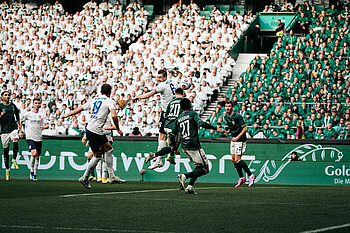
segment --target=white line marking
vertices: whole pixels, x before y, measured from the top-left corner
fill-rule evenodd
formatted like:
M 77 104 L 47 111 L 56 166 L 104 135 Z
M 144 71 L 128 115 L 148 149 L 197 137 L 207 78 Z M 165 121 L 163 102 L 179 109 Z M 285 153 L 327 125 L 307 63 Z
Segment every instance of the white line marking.
M 95 193 L 91 193 L 73 194 L 61 195 L 58 197 L 66 198 L 71 197 L 88 196 L 107 195 L 112 195 L 127 194 L 140 193 L 159 192 L 178 191 L 180 190 L 178 189 L 159 189 L 155 190 L 139 190 L 133 191 L 113 192 Z M 213 189 L 230 189 L 234 190 L 235 189 L 234 186 L 229 186 L 225 187 L 202 187 L 194 188 L 198 190 Z M 251 189 L 280 189 L 281 187 L 267 186 L 265 187 L 255 187 Z M 282 187 L 284 188 L 291 188 L 289 187 Z
M 176 188 L 178 189 L 166 189 L 148 190 L 139 190 L 133 191 L 115 192 L 96 193 L 92 193 L 74 194 L 60 195 L 59 197 L 67 198 L 68 197 L 88 196 L 102 195 L 106 195 L 123 194 L 127 194 L 140 193 L 159 192 L 178 191 L 180 191 L 180 189 Z M 202 189 L 200 190 L 207 189 L 216 189 L 221 188 L 219 189 L 226 188 L 233 188 L 231 187 L 200 187 L 195 189 Z
M 159 190 L 142 190 L 132 191 L 118 192 L 114 192 L 96 193 L 90 193 L 76 194 L 62 195 L 59 197 L 67 198 L 65 197 L 70 197 L 87 196 L 104 195 L 124 194 L 141 193 L 156 192 L 160 192 L 175 191 L 180 189 L 161 189 Z
M 30 226 L 26 225 L 22 226 L 10 225 L 0 225 L 0 228 L 10 228 L 27 229 L 31 229 L 50 230 L 54 230 L 71 231 L 75 232 L 77 231 L 90 232 L 94 231 L 95 232 L 122 232 L 131 233 L 140 232 L 140 230 L 125 230 L 117 229 L 97 228 L 79 228 L 59 227 L 55 227 L 35 226 Z M 146 231 L 142 230 L 142 232 L 153 233 L 158 233 L 163 232 L 165 231 Z M 167 233 L 174 233 L 172 232 L 165 232 Z
M 156 190 L 140 190 L 132 191 L 116 192 L 112 192 L 96 193 L 92 193 L 74 194 L 60 195 L 59 197 L 67 198 L 68 197 L 88 196 L 103 195 L 123 194 L 143 193 L 156 192 L 164 192 L 173 191 L 177 191 L 180 189 L 158 189 Z M 229 186 L 225 187 L 204 187 L 194 188 L 197 189 L 201 190 L 206 189 L 230 189 L 234 190 L 235 189 L 234 186 Z M 273 189 L 290 188 L 294 188 L 292 187 L 287 187 L 289 186 L 281 187 L 269 186 L 263 187 L 259 186 L 261 187 L 255 187 L 251 189 Z
M 322 232 L 338 229 L 343 228 L 350 227 L 350 223 L 345 224 L 336 226 L 335 226 L 323 228 L 318 229 L 314 230 L 306 231 L 301 233 L 313 233 Z

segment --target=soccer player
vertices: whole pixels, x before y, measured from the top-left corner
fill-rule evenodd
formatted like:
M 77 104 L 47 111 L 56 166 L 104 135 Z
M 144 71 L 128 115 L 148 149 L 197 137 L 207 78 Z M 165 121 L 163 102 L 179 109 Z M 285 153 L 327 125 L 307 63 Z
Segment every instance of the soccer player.
M 103 84 L 101 88 L 101 92 L 102 96 L 94 98 L 82 106 L 80 106 L 74 110 L 67 114 L 64 114 L 63 117 L 64 118 L 77 114 L 84 110 L 91 110 L 90 120 L 86 129 L 86 135 L 89 142 L 91 148 L 94 154 L 94 156 L 88 164 L 88 166 L 83 176 L 78 180 L 85 188 L 90 189 L 91 187 L 90 183 L 88 179 L 89 175 L 95 168 L 97 164 L 101 159 L 102 154 L 105 152 L 105 161 L 108 169 L 109 179 L 109 183 L 122 183 L 126 182 L 115 175 L 113 169 L 113 149 L 106 136 L 103 128 L 106 121 L 109 113 L 110 113 L 114 124 L 119 135 L 122 136 L 123 132 L 119 129 L 118 118 L 116 112 L 116 107 L 114 101 L 110 97 L 112 87 L 108 84 Z
M 176 88 L 172 80 L 167 80 L 167 71 L 163 69 L 159 70 L 156 79 L 157 86 L 156 86 L 155 90 L 145 93 L 135 97 L 136 101 L 138 99 L 143 99 L 148 98 L 160 92 L 162 99 L 160 103 L 160 107 L 164 110 L 167 106 L 170 101 L 174 98 L 175 94 L 175 90 Z M 163 111 L 160 118 L 159 123 L 159 132 L 158 151 L 167 146 L 166 144 L 167 136 L 166 132 L 164 130 L 164 124 L 165 120 L 164 111 Z M 156 168 L 161 167 L 163 166 L 162 157 L 158 156 L 155 163 L 149 167 L 148 168 L 148 169 L 152 170 Z
M 249 188 L 254 184 L 255 176 L 256 175 L 252 174 L 246 163 L 240 159 L 245 152 L 246 146 L 246 133 L 248 130 L 243 118 L 240 114 L 234 112 L 233 109 L 234 105 L 232 101 L 226 101 L 225 105 L 225 109 L 226 113 L 224 118 L 227 123 L 228 129 L 225 134 L 226 136 L 231 135 L 232 137 L 230 147 L 230 151 L 232 156 L 232 160 L 239 176 L 238 184 L 234 187 L 240 187 L 246 180 L 243 175 L 242 169 L 248 174 L 249 178 Z
M 4 91 L 2 94 L 2 103 L 0 103 L 0 119 L 1 133 L 1 137 L 4 153 L 4 161 L 6 169 L 6 180 L 10 180 L 9 152 L 9 147 L 12 139 L 13 147 L 13 157 L 12 162 L 16 169 L 20 169 L 16 160 L 19 148 L 18 145 L 19 136 L 22 137 L 22 132 L 20 127 L 19 129 L 20 123 L 19 110 L 14 103 L 10 102 L 10 95 L 9 91 Z
M 106 172 L 108 172 L 106 164 L 104 159 L 104 155 L 103 153 L 102 158 L 97 164 L 96 168 L 97 178 L 97 182 L 107 183 L 107 181 L 105 177 Z M 116 130 L 116 128 L 113 123 L 111 119 L 111 116 L 110 115 L 108 116 L 103 128 L 108 141 L 111 145 L 113 144 L 112 131 L 112 130 Z M 91 147 L 89 147 L 88 158 L 89 163 L 93 156 L 93 153 Z M 90 176 L 89 177 L 89 181 L 92 181 L 96 179 L 95 174 L 94 176 L 94 171 L 92 171 Z M 86 138 L 86 133 L 85 133 L 82 139 L 82 143 L 85 144 Z M 104 161 L 102 167 L 102 178 L 101 175 L 101 165 L 102 161 Z M 88 144 L 90 143 L 86 143 L 86 146 L 90 145 Z
M 39 109 L 41 108 L 41 99 L 35 98 L 33 101 L 33 106 L 32 111 L 25 113 L 22 118 L 20 128 L 22 128 L 22 123 L 26 121 L 25 126 L 26 139 L 29 150 L 32 154 L 30 162 L 31 166 L 30 173 L 30 179 L 37 182 L 37 170 L 39 163 L 39 158 L 41 154 L 42 150 L 42 130 L 49 128 L 49 125 L 44 123 L 46 117 L 44 113 L 39 113 Z
M 150 152 L 148 157 L 146 158 L 145 162 L 146 164 L 151 160 L 156 157 L 160 157 L 169 153 L 171 153 L 172 154 L 168 157 L 168 161 L 172 164 L 175 164 L 174 156 L 173 152 L 171 148 L 173 147 L 170 140 L 170 134 L 171 132 L 176 119 L 182 112 L 180 105 L 180 101 L 183 99 L 184 93 L 183 89 L 178 87 L 175 91 L 175 99 L 171 100 L 166 109 L 165 113 L 165 117 L 164 130 L 167 134 L 167 139 L 168 147 L 164 147 L 159 151 L 155 153 Z
M 180 106 L 183 112 L 179 116 L 176 120 L 174 124 L 170 138 L 172 145 L 174 145 L 173 149 L 175 154 L 178 154 L 178 143 L 176 143 L 176 135 L 180 134 L 180 143 L 183 151 L 186 156 L 196 165 L 195 169 L 191 172 L 184 174 L 179 174 L 177 177 L 180 183 L 181 190 L 184 190 L 188 194 L 197 194 L 194 190 L 193 186 L 198 177 L 205 175 L 209 172 L 208 161 L 204 151 L 201 147 L 199 140 L 198 131 L 199 127 L 207 128 L 216 130 L 221 133 L 226 132 L 218 126 L 216 127 L 207 123 L 202 121 L 199 117 L 197 112 L 191 110 L 191 100 L 185 98 L 180 101 Z M 185 180 L 191 178 L 189 184 L 185 190 L 185 188 Z

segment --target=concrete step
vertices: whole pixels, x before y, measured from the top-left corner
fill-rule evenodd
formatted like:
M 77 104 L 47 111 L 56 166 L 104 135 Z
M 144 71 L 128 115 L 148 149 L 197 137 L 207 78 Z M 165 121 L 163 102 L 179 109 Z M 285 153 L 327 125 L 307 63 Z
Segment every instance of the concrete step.
M 237 82 L 239 77 L 247 68 L 252 60 L 255 58 L 256 54 L 251 54 L 248 53 L 244 54 L 240 54 L 237 59 L 236 64 L 233 71 L 232 77 L 228 80 L 228 84 L 225 86 L 223 86 L 218 94 L 219 99 L 221 95 L 225 95 L 227 91 L 228 90 L 232 87 L 233 87 L 235 82 Z M 209 104 L 209 105 L 201 115 L 201 120 L 205 120 L 210 117 L 210 116 L 214 110 L 215 111 L 218 101 L 215 101 Z M 267 55 L 265 54 L 259 54 L 260 57 L 264 57 Z

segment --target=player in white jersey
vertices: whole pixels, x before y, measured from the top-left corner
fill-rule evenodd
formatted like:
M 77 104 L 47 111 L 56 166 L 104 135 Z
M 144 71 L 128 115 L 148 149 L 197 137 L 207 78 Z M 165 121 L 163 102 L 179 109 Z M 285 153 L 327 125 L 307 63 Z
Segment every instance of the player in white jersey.
M 110 113 L 114 124 L 119 135 L 122 136 L 123 132 L 119 128 L 118 119 L 116 111 L 116 107 L 114 101 L 110 97 L 112 87 L 108 84 L 104 84 L 101 88 L 101 92 L 102 96 L 94 98 L 82 106 L 80 106 L 74 110 L 67 114 L 64 114 L 63 117 L 64 118 L 80 113 L 81 111 L 90 109 L 91 113 L 90 120 L 86 129 L 86 135 L 89 142 L 91 148 L 94 154 L 94 156 L 88 164 L 88 166 L 83 176 L 78 180 L 85 188 L 90 189 L 91 187 L 90 183 L 88 179 L 89 174 L 94 170 L 97 164 L 101 159 L 102 154 L 105 153 L 105 161 L 108 169 L 109 179 L 109 183 L 121 183 L 125 182 L 114 175 L 113 166 L 113 149 L 106 136 L 104 130 L 104 125 L 107 119 L 109 113 Z
M 155 89 L 153 91 L 136 96 L 135 99 L 143 99 L 148 98 L 160 92 L 162 99 L 160 106 L 163 110 L 159 121 L 159 132 L 158 151 L 167 146 L 167 135 L 164 129 L 165 118 L 164 115 L 165 110 L 170 101 L 175 98 L 175 88 L 176 90 L 175 84 L 171 81 L 173 80 L 167 80 L 167 71 L 162 69 L 158 71 L 158 74 L 156 78 L 157 85 Z M 152 170 L 156 168 L 161 167 L 163 166 L 162 157 L 157 157 L 155 162 L 150 166 L 149 165 L 148 169 Z
M 33 100 L 33 106 L 32 111 L 28 112 L 24 114 L 22 119 L 20 129 L 24 121 L 25 123 L 25 131 L 27 144 L 32 156 L 30 161 L 31 165 L 30 174 L 30 179 L 37 182 L 37 171 L 39 163 L 39 158 L 42 151 L 42 130 L 50 127 L 49 126 L 48 123 L 44 124 L 46 116 L 42 113 L 39 113 L 39 109 L 41 108 L 41 101 L 38 97 Z
M 104 158 L 104 156 L 102 156 L 102 158 L 98 163 L 96 167 L 97 178 L 97 182 L 107 183 L 106 177 L 106 173 L 108 173 L 108 171 Z M 112 131 L 112 130 L 116 130 L 116 128 L 112 122 L 112 118 L 111 118 L 110 114 L 109 114 L 105 123 L 104 126 L 105 136 L 106 134 L 107 139 L 111 145 L 113 144 Z M 91 148 L 92 147 L 89 147 L 88 156 L 89 163 L 93 156 L 93 152 Z M 89 181 L 95 180 L 96 178 L 94 174 L 94 171 L 92 171 L 90 176 L 89 177 Z M 85 133 L 82 139 L 82 143 L 85 144 L 86 139 L 86 135 Z M 103 159 L 102 172 L 102 176 L 101 173 L 101 167 L 102 161 Z M 89 143 L 86 143 L 86 146 L 89 146 Z

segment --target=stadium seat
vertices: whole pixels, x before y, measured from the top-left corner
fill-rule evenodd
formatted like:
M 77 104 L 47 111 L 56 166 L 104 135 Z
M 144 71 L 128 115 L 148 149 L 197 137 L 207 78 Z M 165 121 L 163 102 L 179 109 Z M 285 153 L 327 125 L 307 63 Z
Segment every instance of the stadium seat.
M 205 19 L 210 19 L 210 11 L 201 11 L 200 15 L 203 16 L 203 15 L 207 18 Z
M 149 12 L 149 13 L 153 12 L 154 8 L 154 5 L 144 5 L 145 10 Z
M 245 6 L 244 5 L 235 5 L 234 10 L 235 11 L 239 11 L 242 16 L 244 14 Z
M 230 13 L 230 15 L 235 15 L 237 13 L 235 11 L 231 10 Z
M 230 11 L 230 5 L 220 5 L 220 10 L 222 13 L 226 13 L 226 11 Z
M 149 21 L 153 19 L 154 17 L 153 11 L 149 11 L 148 21 L 149 19 Z
M 318 5 L 315 5 L 316 10 L 321 13 L 321 12 L 325 10 L 325 9 L 324 5 L 320 4 L 316 4 Z
M 207 11 L 211 12 L 215 5 L 206 5 L 205 7 L 205 11 Z
M 114 6 L 116 4 L 117 0 L 110 0 L 109 3 L 113 5 L 111 6 Z

